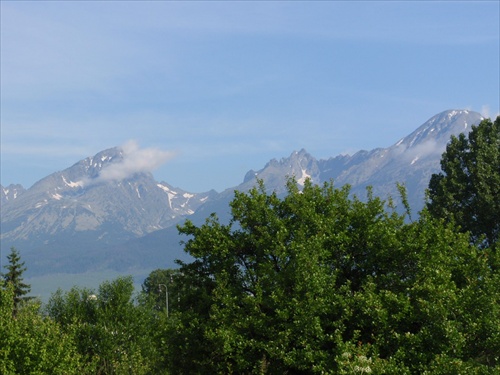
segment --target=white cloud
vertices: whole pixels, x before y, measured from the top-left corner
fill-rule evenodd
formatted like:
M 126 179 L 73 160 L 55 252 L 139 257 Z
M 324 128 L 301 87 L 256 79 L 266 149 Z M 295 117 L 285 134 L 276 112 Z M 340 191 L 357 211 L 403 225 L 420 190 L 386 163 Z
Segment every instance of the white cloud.
M 408 161 L 412 161 L 418 158 L 428 157 L 434 155 L 441 155 L 445 151 L 442 144 L 437 143 L 434 139 L 429 139 L 429 140 L 408 149 L 406 149 L 402 155 L 403 158 Z
M 480 112 L 482 116 L 486 118 L 490 118 L 490 109 L 488 105 L 483 105 L 481 108 Z
M 118 181 L 131 176 L 136 173 L 145 172 L 151 172 L 175 156 L 175 153 L 154 148 L 140 149 L 136 141 L 130 140 L 121 147 L 123 154 L 123 159 L 119 162 L 109 164 L 104 167 L 95 182 L 110 181 Z

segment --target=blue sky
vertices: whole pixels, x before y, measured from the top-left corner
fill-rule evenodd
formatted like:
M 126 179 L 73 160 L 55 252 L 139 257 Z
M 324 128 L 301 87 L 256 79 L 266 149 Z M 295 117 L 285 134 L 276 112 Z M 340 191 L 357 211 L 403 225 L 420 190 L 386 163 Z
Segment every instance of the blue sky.
M 390 146 L 439 112 L 449 109 L 470 109 L 494 118 L 500 111 L 500 1 L 387 1 L 247 2 L 103 1 L 1 1 L 1 184 L 20 183 L 26 187 L 53 172 L 67 168 L 79 160 L 111 147 L 131 144 L 144 155 L 161 155 L 161 160 L 152 161 L 151 168 L 156 179 L 192 192 L 223 189 L 240 184 L 247 170 L 261 168 L 271 159 L 285 157 L 303 148 L 319 159 L 364 149 Z

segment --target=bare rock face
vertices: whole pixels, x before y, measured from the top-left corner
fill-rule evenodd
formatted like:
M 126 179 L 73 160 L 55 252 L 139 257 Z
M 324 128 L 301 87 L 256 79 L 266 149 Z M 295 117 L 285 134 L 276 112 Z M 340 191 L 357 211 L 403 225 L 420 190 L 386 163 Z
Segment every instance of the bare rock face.
M 117 148 L 112 148 L 78 162 L 64 171 L 56 172 L 37 182 L 28 190 L 2 188 L 2 246 L 9 244 L 17 245 L 28 251 L 39 248 L 58 247 L 60 243 L 69 244 L 76 248 L 84 246 L 89 247 L 117 244 L 173 225 L 182 218 L 191 214 L 214 193 L 192 194 L 181 189 L 177 189 L 164 182 L 156 182 L 150 173 L 134 173 L 116 178 L 104 178 L 104 171 L 109 171 L 113 168 L 120 169 L 123 162 L 123 152 Z M 15 191 L 22 192 L 16 196 Z
M 119 148 L 108 149 L 78 162 L 65 170 L 51 174 L 27 189 L 19 185 L 1 186 L 1 246 L 3 251 L 14 245 L 20 249 L 30 265 L 29 270 L 39 274 L 55 272 L 80 272 L 97 267 L 107 267 L 123 271 L 138 267 L 154 267 L 160 258 L 163 264 L 173 264 L 173 259 L 184 256 L 175 225 L 187 218 L 200 225 L 213 211 L 224 221 L 230 217 L 228 203 L 233 197 L 235 190 L 246 191 L 256 185 L 258 179 L 263 180 L 268 191 L 284 193 L 286 180 L 293 176 L 300 185 L 307 179 L 318 185 L 333 180 L 335 187 L 350 184 L 353 193 L 362 199 L 366 196 L 366 186 L 372 186 L 374 194 L 385 199 L 390 196 L 398 203 L 397 183 L 405 185 L 412 210 L 415 214 L 424 206 L 424 194 L 432 174 L 440 171 L 440 159 L 451 136 L 466 133 L 483 119 L 479 113 L 463 110 L 449 110 L 432 117 L 412 133 L 388 147 L 318 160 L 304 150 L 292 152 L 288 158 L 270 160 L 262 169 L 249 171 L 241 184 L 219 193 L 212 191 L 200 194 L 194 194 L 172 186 L 165 182 L 157 182 L 151 174 L 128 168 L 126 150 Z

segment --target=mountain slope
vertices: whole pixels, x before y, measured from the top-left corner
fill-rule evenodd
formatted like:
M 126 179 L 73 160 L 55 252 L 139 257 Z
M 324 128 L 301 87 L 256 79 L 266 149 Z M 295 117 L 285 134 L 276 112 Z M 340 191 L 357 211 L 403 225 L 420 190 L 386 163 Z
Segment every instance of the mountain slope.
M 32 253 L 49 249 L 56 251 L 72 253 L 71 247 L 82 249 L 99 248 L 120 243 L 175 224 L 182 217 L 192 214 L 195 210 L 216 193 L 193 194 L 174 188 L 165 182 L 157 183 L 150 173 L 136 172 L 122 178 L 113 178 L 113 170 L 122 170 L 127 156 L 120 148 L 112 148 L 80 161 L 63 171 L 54 173 L 41 180 L 14 199 L 6 200 L 2 205 L 2 244 L 9 243 Z
M 387 148 L 378 148 L 368 151 L 363 150 L 351 155 L 341 155 L 324 160 L 317 160 L 304 150 L 294 152 L 287 158 L 271 161 L 261 170 L 248 172 L 242 184 L 236 187 L 237 190 L 247 190 L 255 184 L 257 178 L 263 180 L 268 190 L 280 193 L 284 192 L 284 185 L 287 178 L 291 176 L 295 177 L 299 184 L 303 183 L 305 178 L 309 178 L 315 183 L 319 184 L 333 180 L 335 186 L 339 187 L 348 184 L 352 186 L 352 192 L 361 198 L 366 197 L 366 186 L 372 186 L 375 195 L 384 198 L 393 197 L 397 203 L 399 195 L 397 188 L 398 183 L 406 186 L 410 204 L 414 211 L 418 211 L 423 207 L 425 191 L 432 174 L 438 172 L 440 168 L 440 159 L 451 136 L 470 131 L 472 125 L 477 124 L 484 118 L 478 113 L 465 110 L 449 110 L 436 115 L 431 118 L 409 135 Z
M 477 112 L 452 110 L 443 112 L 431 118 L 413 132 L 387 148 L 379 148 L 369 151 L 360 151 L 351 156 L 341 155 L 324 160 L 317 160 L 305 150 L 294 152 L 287 158 L 273 159 L 258 171 L 252 170 L 246 174 L 242 184 L 226 190 L 199 208 L 189 219 L 199 226 L 214 211 L 221 221 L 227 223 L 230 218 L 229 203 L 234 196 L 234 190 L 247 191 L 255 185 L 258 179 L 263 179 L 267 191 L 274 191 L 280 194 L 285 193 L 285 183 L 288 177 L 294 176 L 299 183 L 303 183 L 305 178 L 309 178 L 315 183 L 319 184 L 333 180 L 335 186 L 339 187 L 347 183 L 352 186 L 352 192 L 362 199 L 366 196 L 366 186 L 372 186 L 375 195 L 384 198 L 393 197 L 396 204 L 400 204 L 399 193 L 397 189 L 397 182 L 406 186 L 409 202 L 414 214 L 423 209 L 425 192 L 432 174 L 439 172 L 441 157 L 451 136 L 470 131 L 471 125 L 478 124 L 483 117 Z M 135 252 L 143 242 L 148 248 L 157 247 L 157 255 L 168 264 L 173 264 L 174 257 L 185 257 L 179 242 L 184 239 L 177 234 L 176 228 L 170 227 L 145 236 L 131 242 L 120 245 L 125 254 Z
M 444 111 L 431 118 L 412 133 L 388 147 L 358 152 L 352 155 L 340 155 L 324 160 L 317 160 L 305 150 L 296 151 L 286 158 L 270 160 L 261 170 L 247 172 L 241 185 L 227 189 L 220 194 L 213 191 L 201 194 L 192 194 L 171 186 L 165 182 L 156 182 L 151 174 L 137 170 L 128 170 L 127 151 L 119 148 L 112 148 L 80 161 L 63 171 L 53 173 L 26 190 L 19 186 L 2 187 L 1 244 L 4 250 L 13 244 L 22 250 L 31 274 L 63 272 L 80 272 L 100 268 L 112 269 L 121 272 L 133 272 L 160 264 L 172 266 L 174 259 L 184 257 L 175 225 L 187 218 L 200 225 L 213 211 L 225 222 L 230 218 L 229 205 L 235 190 L 246 191 L 255 185 L 258 179 L 262 179 L 268 191 L 285 192 L 285 181 L 293 175 L 300 185 L 309 177 L 315 184 L 333 180 L 336 187 L 351 184 L 353 193 L 362 198 L 366 195 L 366 186 L 372 185 L 375 195 L 385 198 L 389 196 L 398 197 L 396 183 L 403 183 L 407 188 L 409 200 L 414 212 L 420 211 L 424 202 L 424 193 L 431 175 L 439 171 L 439 162 L 450 136 L 469 131 L 472 125 L 480 122 L 482 118 L 478 113 L 462 110 Z
M 394 197 L 398 196 L 396 184 L 401 183 L 406 186 L 411 207 L 417 212 L 423 207 L 425 190 L 432 174 L 440 170 L 440 159 L 451 136 L 469 132 L 472 125 L 477 124 L 483 119 L 479 113 L 463 110 L 453 110 L 443 112 L 434 116 L 409 135 L 387 148 L 380 148 L 369 151 L 361 151 L 351 156 L 342 156 L 320 162 L 320 168 L 323 172 L 320 178 L 321 182 L 333 178 L 338 187 L 347 183 L 353 186 L 353 192 L 361 196 L 367 185 L 373 186 L 375 195 L 386 197 L 390 195 Z M 339 168 L 338 163 L 343 163 L 343 168 Z

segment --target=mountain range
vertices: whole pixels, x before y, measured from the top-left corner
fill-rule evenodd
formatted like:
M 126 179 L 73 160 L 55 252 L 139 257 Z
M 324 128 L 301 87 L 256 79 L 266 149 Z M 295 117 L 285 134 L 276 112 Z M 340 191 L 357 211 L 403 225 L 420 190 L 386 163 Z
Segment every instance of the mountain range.
M 14 246 L 20 250 L 28 268 L 27 276 L 34 277 L 55 274 L 73 275 L 96 271 L 124 273 L 142 277 L 155 268 L 174 267 L 174 259 L 187 259 L 180 244 L 181 239 L 175 226 L 187 218 L 199 225 L 214 211 L 223 222 L 229 220 L 229 205 L 235 190 L 248 191 L 260 179 L 264 181 L 267 190 L 284 194 L 286 179 L 293 175 L 299 184 L 303 184 L 306 178 L 317 184 L 333 180 L 336 187 L 350 183 L 353 193 L 362 199 L 366 194 L 366 186 L 372 186 L 374 194 L 383 198 L 392 196 L 398 204 L 397 182 L 405 185 L 412 210 L 416 213 L 423 207 L 425 191 L 432 174 L 440 171 L 440 159 L 451 136 L 468 131 L 483 119 L 479 113 L 465 110 L 448 110 L 434 116 L 409 135 L 397 141 L 391 146 L 318 160 L 304 150 L 292 152 L 290 156 L 269 161 L 262 169 L 248 171 L 239 185 L 220 192 L 191 193 L 164 182 L 157 182 L 151 173 L 124 173 L 128 155 L 124 149 L 117 147 L 102 151 L 75 164 L 62 171 L 52 173 L 27 189 L 18 184 L 0 186 L 1 210 L 1 248 L 4 258 L 9 247 Z

